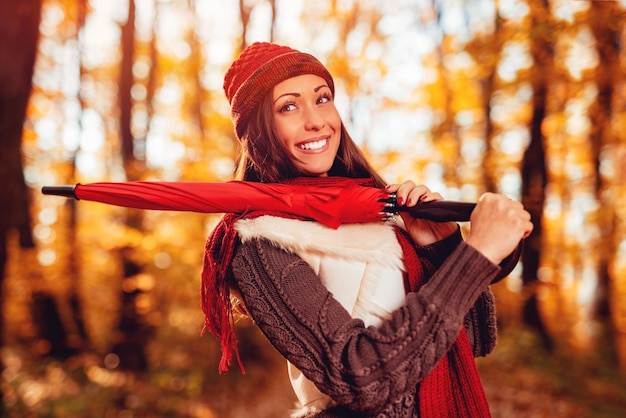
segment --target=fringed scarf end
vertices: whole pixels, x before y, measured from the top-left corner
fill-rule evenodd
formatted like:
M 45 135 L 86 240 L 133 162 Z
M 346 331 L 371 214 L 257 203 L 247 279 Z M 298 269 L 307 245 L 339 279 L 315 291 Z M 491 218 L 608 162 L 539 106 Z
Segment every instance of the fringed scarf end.
M 243 375 L 246 373 L 242 363 L 237 346 L 237 341 L 234 329 L 234 323 L 230 298 L 230 292 L 227 278 L 229 265 L 233 255 L 236 242 L 236 233 L 233 226 L 236 217 L 231 214 L 227 214 L 222 219 L 211 235 L 208 237 L 205 249 L 201 291 L 201 303 L 205 318 L 204 326 L 201 332 L 202 336 L 207 330 L 220 341 L 222 353 L 218 368 L 220 374 L 226 373 L 232 362 L 233 352 L 234 352 Z
M 201 337 L 208 331 L 213 335 L 220 340 L 221 356 L 218 368 L 219 375 L 227 373 L 232 363 L 233 353 L 234 353 L 242 375 L 246 375 L 246 372 L 242 362 L 238 348 L 238 342 L 233 326 L 229 336 L 219 336 L 214 333 L 211 326 L 210 326 L 205 319 L 205 323 L 201 332 Z

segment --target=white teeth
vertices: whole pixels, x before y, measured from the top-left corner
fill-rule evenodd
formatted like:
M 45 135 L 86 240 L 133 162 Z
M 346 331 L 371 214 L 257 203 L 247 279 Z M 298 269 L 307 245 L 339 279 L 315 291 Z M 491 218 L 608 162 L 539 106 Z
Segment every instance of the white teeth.
M 298 147 L 304 150 L 314 150 L 319 149 L 326 145 L 326 144 L 328 140 L 327 139 L 323 139 L 323 140 L 316 141 L 298 145 Z

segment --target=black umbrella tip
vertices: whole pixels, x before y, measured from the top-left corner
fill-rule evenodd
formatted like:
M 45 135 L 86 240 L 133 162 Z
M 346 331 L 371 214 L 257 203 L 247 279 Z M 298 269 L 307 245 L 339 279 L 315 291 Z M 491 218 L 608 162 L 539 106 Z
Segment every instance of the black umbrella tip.
M 42 186 L 42 193 L 48 195 L 54 195 L 67 197 L 76 199 L 75 190 L 75 186 Z

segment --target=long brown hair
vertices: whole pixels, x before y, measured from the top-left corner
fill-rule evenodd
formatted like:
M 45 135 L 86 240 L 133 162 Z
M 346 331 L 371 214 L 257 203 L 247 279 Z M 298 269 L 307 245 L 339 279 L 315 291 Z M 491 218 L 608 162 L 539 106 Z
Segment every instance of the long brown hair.
M 252 112 L 245 134 L 241 138 L 241 152 L 235 177 L 240 180 L 270 183 L 277 183 L 304 175 L 293 162 L 283 144 L 278 137 L 274 121 L 274 114 L 272 104 L 272 91 L 270 91 Z M 372 178 L 376 187 L 382 188 L 387 184 L 366 159 L 362 151 L 353 141 L 342 122 L 341 128 L 340 145 L 336 157 L 328 175 L 357 178 Z

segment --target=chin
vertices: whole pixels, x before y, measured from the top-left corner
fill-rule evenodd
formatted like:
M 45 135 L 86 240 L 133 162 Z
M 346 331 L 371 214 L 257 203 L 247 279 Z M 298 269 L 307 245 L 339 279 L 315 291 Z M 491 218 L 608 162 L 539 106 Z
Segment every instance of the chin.
M 303 169 L 302 171 L 305 175 L 309 176 L 313 176 L 322 177 L 328 176 L 329 170 L 330 172 L 331 166 L 327 168 L 317 169 L 313 170 L 309 170 Z
M 314 165 L 299 166 L 298 168 L 301 173 L 305 176 L 311 176 L 309 177 L 316 176 L 316 177 L 323 176 L 327 176 L 329 171 L 332 167 L 332 164 L 328 165 L 324 164 L 325 165 L 318 165 L 312 166 Z

